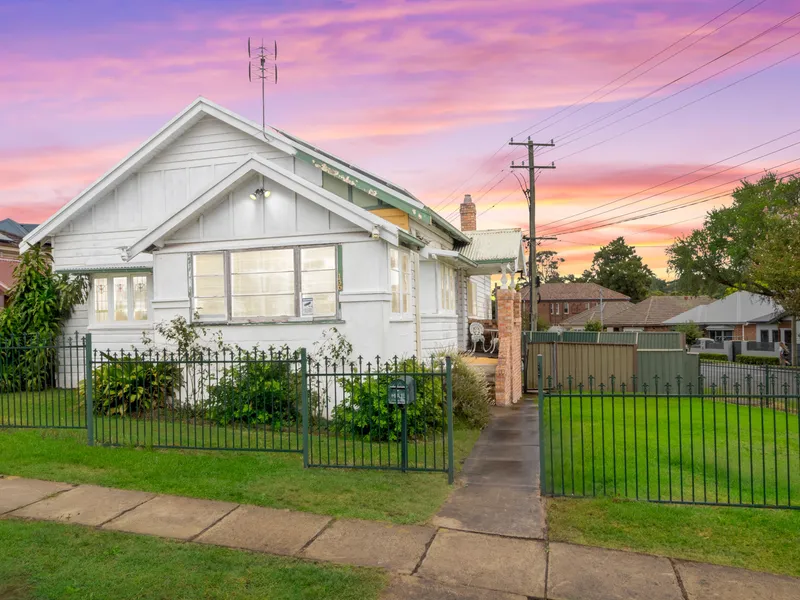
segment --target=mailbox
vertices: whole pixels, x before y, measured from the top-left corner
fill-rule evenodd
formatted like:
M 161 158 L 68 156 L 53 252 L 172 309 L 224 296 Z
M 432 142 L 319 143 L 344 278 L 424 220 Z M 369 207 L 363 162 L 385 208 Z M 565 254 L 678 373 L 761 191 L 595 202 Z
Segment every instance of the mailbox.
M 416 382 L 412 376 L 403 376 L 394 380 L 389 384 L 388 391 L 388 404 L 393 405 L 406 406 L 414 403 L 416 399 Z

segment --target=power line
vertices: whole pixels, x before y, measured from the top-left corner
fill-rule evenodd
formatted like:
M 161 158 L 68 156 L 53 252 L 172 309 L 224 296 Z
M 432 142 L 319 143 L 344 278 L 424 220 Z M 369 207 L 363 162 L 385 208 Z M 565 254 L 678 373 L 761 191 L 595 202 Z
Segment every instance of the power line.
M 637 196 L 641 194 L 697 173 L 709 168 L 716 166 L 790 136 L 800 133 L 800 128 L 797 129 L 717 161 L 651 186 L 615 200 L 608 202 L 550 222 L 542 225 L 543 228 L 551 228 L 558 223 L 562 223 L 561 227 L 575 221 L 577 218 Z M 663 194 L 707 178 L 725 171 L 720 171 L 692 181 L 687 182 L 678 186 L 641 199 L 636 202 L 639 202 Z

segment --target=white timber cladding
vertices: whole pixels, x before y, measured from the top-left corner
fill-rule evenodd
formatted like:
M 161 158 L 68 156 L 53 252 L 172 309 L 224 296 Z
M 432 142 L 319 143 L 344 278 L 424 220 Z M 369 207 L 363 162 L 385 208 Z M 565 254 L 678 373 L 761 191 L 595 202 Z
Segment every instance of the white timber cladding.
M 421 274 L 420 307 L 421 329 L 421 348 L 423 356 L 428 356 L 446 350 L 454 350 L 459 348 L 459 323 L 464 317 L 464 313 L 456 310 L 455 299 L 459 298 L 458 289 L 454 289 L 452 297 L 448 298 L 451 283 L 456 282 L 462 277 L 456 275 L 452 267 L 438 260 L 427 260 L 420 263 Z

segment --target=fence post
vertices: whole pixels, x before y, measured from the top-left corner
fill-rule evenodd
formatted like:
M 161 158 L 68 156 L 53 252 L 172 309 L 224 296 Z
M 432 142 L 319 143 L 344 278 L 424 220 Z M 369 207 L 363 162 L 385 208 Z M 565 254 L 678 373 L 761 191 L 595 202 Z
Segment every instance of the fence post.
M 85 354 L 85 371 L 84 375 L 85 389 L 86 421 L 88 443 L 89 447 L 94 445 L 94 427 L 93 404 L 93 384 L 92 361 L 92 342 L 91 333 L 86 333 L 84 338 Z
M 539 451 L 540 485 L 540 495 L 544 496 L 546 492 L 546 478 L 544 470 L 545 466 L 544 445 L 542 436 L 544 425 L 544 386 L 543 363 L 543 357 L 540 353 L 537 357 L 537 380 L 538 410 L 539 432 Z
M 303 445 L 303 464 L 304 468 L 309 468 L 309 407 L 308 392 L 307 369 L 307 352 L 305 348 L 301 348 L 300 352 L 301 368 L 301 387 L 302 409 Z
M 453 405 L 452 382 L 452 365 L 451 356 L 446 356 L 446 377 L 447 399 L 447 419 L 448 441 L 448 482 L 453 485 L 454 481 L 455 466 L 454 463 L 454 442 L 453 419 Z

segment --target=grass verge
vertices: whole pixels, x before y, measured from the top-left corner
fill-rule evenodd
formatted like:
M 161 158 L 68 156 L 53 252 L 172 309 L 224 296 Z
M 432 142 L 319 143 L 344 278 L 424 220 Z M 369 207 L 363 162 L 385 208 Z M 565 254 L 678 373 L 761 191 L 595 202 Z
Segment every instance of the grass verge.
M 647 553 L 800 577 L 800 512 L 791 510 L 669 505 L 610 499 L 572 499 L 561 498 L 548 500 L 547 517 L 550 540 Z
M 301 456 L 296 454 L 257 452 L 160 450 L 129 447 L 88 447 L 85 431 L 0 429 L 0 473 L 33 478 L 90 484 L 291 509 L 330 515 L 411 524 L 425 523 L 438 509 L 451 491 L 444 473 L 403 473 L 391 471 L 312 468 L 303 470 Z M 479 434 L 476 430 L 455 429 L 455 454 L 457 469 L 469 454 Z
M 234 550 L 168 541 L 155 538 L 95 530 L 53 523 L 0 520 L 0 598 L 12 600 L 47 599 L 136 598 L 142 600 L 183 599 L 195 598 L 232 600 L 262 598 L 289 600 L 329 598 L 355 600 L 377 598 L 385 583 L 385 575 L 375 570 L 324 565 Z

